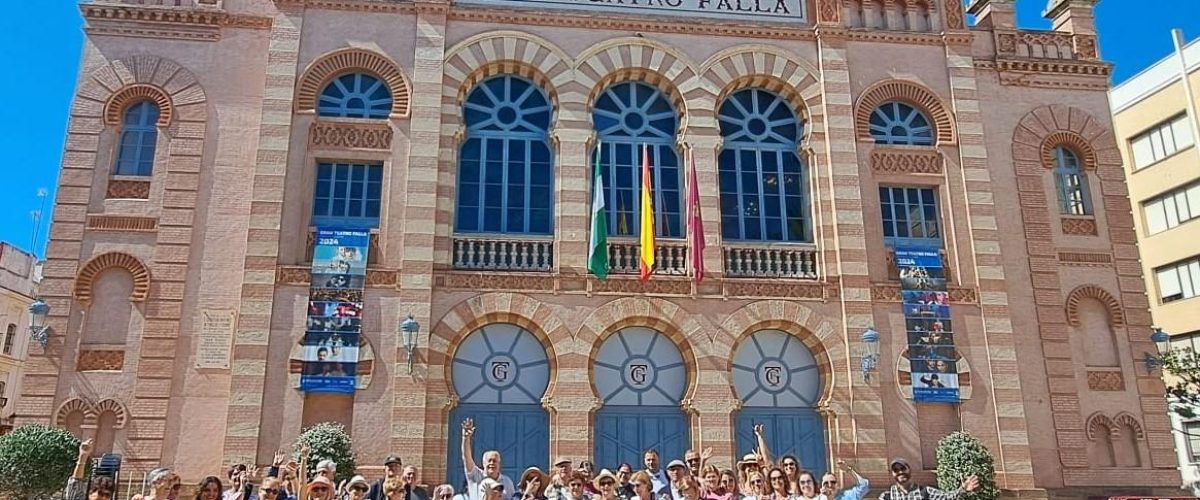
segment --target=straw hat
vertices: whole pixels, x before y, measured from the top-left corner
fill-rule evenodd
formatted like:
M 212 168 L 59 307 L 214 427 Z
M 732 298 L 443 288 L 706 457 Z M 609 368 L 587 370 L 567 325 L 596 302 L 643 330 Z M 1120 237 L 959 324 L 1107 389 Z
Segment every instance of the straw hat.
M 600 485 L 601 481 L 606 478 L 612 480 L 615 486 L 617 480 L 616 476 L 612 472 L 607 469 L 602 469 L 596 476 L 592 481 L 592 485 L 597 491 L 601 489 Z
M 544 489 L 550 485 L 549 476 L 538 467 L 528 467 L 521 475 L 518 484 L 518 488 L 520 488 L 532 479 L 538 480 L 541 488 Z

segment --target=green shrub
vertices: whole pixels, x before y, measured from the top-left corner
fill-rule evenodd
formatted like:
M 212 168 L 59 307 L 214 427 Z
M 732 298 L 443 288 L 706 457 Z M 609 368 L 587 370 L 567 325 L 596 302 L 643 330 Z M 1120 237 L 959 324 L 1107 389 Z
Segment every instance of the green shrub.
M 309 476 L 311 478 L 319 462 L 326 459 L 334 461 L 337 465 L 335 486 L 344 480 L 350 479 L 355 473 L 356 466 L 355 459 L 352 449 L 352 440 L 341 423 L 323 422 L 303 430 L 297 440 L 295 454 L 298 460 L 302 445 L 307 444 L 311 450 L 308 465 Z
M 979 439 L 966 432 L 954 432 L 939 441 L 936 451 L 937 475 L 939 488 L 949 491 L 959 488 L 968 476 L 975 475 L 981 484 L 978 489 L 961 497 L 961 500 L 996 500 L 1000 495 L 995 483 L 995 472 L 993 456 Z
M 15 499 L 47 499 L 61 494 L 64 490 L 78 456 L 79 440 L 64 429 L 35 424 L 21 427 L 8 434 L 0 437 L 0 497 Z

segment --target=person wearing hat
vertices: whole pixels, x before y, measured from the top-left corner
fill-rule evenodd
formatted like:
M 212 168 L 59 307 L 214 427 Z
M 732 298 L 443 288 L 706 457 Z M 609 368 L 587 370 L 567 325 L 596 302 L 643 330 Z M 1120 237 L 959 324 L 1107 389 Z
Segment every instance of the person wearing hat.
M 979 479 L 973 475 L 966 477 L 958 489 L 951 491 L 945 491 L 930 486 L 916 484 L 911 479 L 911 469 L 906 459 L 898 457 L 890 460 L 889 467 L 893 480 L 893 484 L 879 496 L 879 500 L 954 500 L 966 493 L 979 489 Z
M 301 500 L 334 500 L 333 484 L 331 480 L 321 475 L 317 475 L 312 481 L 307 484 L 301 494 Z
M 656 496 L 661 498 L 665 496 L 670 499 L 677 500 L 683 500 L 683 494 L 680 488 L 682 481 L 685 477 L 691 477 L 686 464 L 681 460 L 676 459 L 670 462 L 666 469 L 669 480 L 668 484 L 656 492 Z
M 737 464 L 737 468 L 739 475 L 743 482 L 740 486 L 741 491 L 748 491 L 752 490 L 748 482 L 749 478 L 752 473 L 761 473 L 760 457 L 755 453 L 746 453 Z
M 344 499 L 349 500 L 363 500 L 368 492 L 370 486 L 366 479 L 360 475 L 355 475 L 350 479 L 343 482 L 340 489 Z
M 593 498 L 593 500 L 618 500 L 616 484 L 618 479 L 612 472 L 607 469 L 601 469 L 601 471 L 596 475 L 592 482 L 595 489 L 598 493 Z
M 502 500 L 505 496 L 505 488 L 502 482 L 489 477 L 486 477 L 480 481 L 478 488 L 481 500 Z
M 510 496 L 515 499 L 532 500 L 546 500 L 545 492 L 550 490 L 547 487 L 550 481 L 547 475 L 537 467 L 529 467 L 521 475 L 517 486 L 519 490 Z
M 393 477 L 398 477 L 402 474 L 403 465 L 402 458 L 398 455 L 393 453 L 388 455 L 384 460 L 385 474 L 383 478 L 378 479 L 371 484 L 366 500 L 383 500 L 385 496 L 383 490 L 383 485 L 386 479 Z
M 553 499 L 558 498 L 566 487 L 567 482 L 571 475 L 572 471 L 572 461 L 568 458 L 564 457 L 560 457 L 553 463 L 554 471 L 552 477 L 549 478 L 549 482 L 546 486 L 544 493 L 544 497 Z

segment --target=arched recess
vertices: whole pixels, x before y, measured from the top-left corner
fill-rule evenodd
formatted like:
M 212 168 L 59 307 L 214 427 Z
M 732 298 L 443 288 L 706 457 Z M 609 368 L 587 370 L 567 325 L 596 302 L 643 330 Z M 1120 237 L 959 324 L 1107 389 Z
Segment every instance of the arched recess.
M 348 72 L 361 71 L 377 76 L 387 84 L 391 92 L 392 98 L 391 116 L 395 118 L 404 118 L 409 116 L 411 88 L 408 80 L 398 66 L 384 55 L 360 48 L 344 48 L 325 54 L 309 64 L 300 78 L 296 94 L 296 107 L 299 112 L 315 112 L 317 96 L 332 79 Z
M 92 301 L 92 288 L 96 278 L 99 273 L 109 268 L 116 267 L 126 270 L 133 276 L 134 288 L 129 300 L 133 302 L 143 302 L 147 298 L 151 279 L 149 269 L 137 258 L 128 254 L 117 252 L 109 252 L 94 257 L 87 262 L 78 273 L 75 281 L 74 294 L 76 300 L 86 305 Z
M 675 82 L 683 82 L 682 85 L 689 85 L 697 74 L 693 63 L 681 52 L 670 46 L 644 38 L 624 37 L 599 43 L 580 54 L 576 61 L 575 70 L 576 81 L 588 90 L 586 111 L 590 114 L 594 103 L 601 93 L 613 84 L 626 81 L 639 81 L 655 87 L 664 92 L 679 116 L 679 130 L 686 130 L 689 117 L 689 107 L 683 93 L 688 89 L 679 87 Z
M 1090 465 L 1094 467 L 1115 467 L 1117 463 L 1114 445 L 1117 438 L 1117 427 L 1111 419 L 1100 413 L 1095 413 L 1087 420 L 1086 433 L 1088 439 L 1087 452 Z
M 160 127 L 167 127 L 171 122 L 171 118 L 173 113 L 171 99 L 164 90 L 155 85 L 140 83 L 126 86 L 112 95 L 106 103 L 104 114 L 105 124 L 111 126 L 121 126 L 123 113 L 128 106 L 146 100 L 153 101 L 159 109 L 159 116 L 156 124 Z
M 1095 170 L 1097 166 L 1097 158 L 1096 153 L 1090 142 L 1074 131 L 1059 131 L 1051 133 L 1044 138 L 1041 145 L 1041 155 L 1042 165 L 1048 169 L 1053 169 L 1056 163 L 1055 152 L 1056 147 L 1061 146 L 1065 147 L 1077 155 L 1084 170 Z
M 552 43 L 538 36 L 518 31 L 493 31 L 471 37 L 446 51 L 443 84 L 444 97 L 454 97 L 456 106 L 460 108 L 467 94 L 479 82 L 498 74 L 512 74 L 528 79 L 545 91 L 556 113 L 559 109 L 559 87 L 566 84 L 571 77 L 571 61 L 568 55 Z
M 953 118 L 949 110 L 937 95 L 923 86 L 911 81 L 899 80 L 888 80 L 871 85 L 861 93 L 855 106 L 855 126 L 857 137 L 863 140 L 872 140 L 869 127 L 871 113 L 881 104 L 896 101 L 908 104 L 927 114 L 933 125 L 936 139 L 936 145 L 945 145 L 955 143 L 957 135 Z
M 55 413 L 54 425 L 67 429 L 77 436 L 82 438 L 82 429 L 85 424 L 90 425 L 94 425 L 94 412 L 92 406 L 87 402 L 79 398 L 73 398 L 65 401 L 60 405 Z
M 823 109 L 821 105 L 821 94 L 816 67 L 787 51 L 765 44 L 732 47 L 714 55 L 700 67 L 700 85 L 714 97 L 714 113 L 729 95 L 745 88 L 761 88 L 775 93 L 784 98 L 798 114 L 805 125 L 806 139 L 812 128 L 808 123 L 820 118 Z
M 1080 317 L 1079 310 L 1080 302 L 1085 299 L 1095 299 L 1104 305 L 1108 311 L 1110 324 L 1114 327 L 1124 326 L 1125 322 L 1123 312 L 1119 303 L 1115 298 L 1101 287 L 1093 285 L 1083 285 L 1072 290 L 1066 299 L 1066 313 L 1068 323 L 1072 326 L 1080 326 Z

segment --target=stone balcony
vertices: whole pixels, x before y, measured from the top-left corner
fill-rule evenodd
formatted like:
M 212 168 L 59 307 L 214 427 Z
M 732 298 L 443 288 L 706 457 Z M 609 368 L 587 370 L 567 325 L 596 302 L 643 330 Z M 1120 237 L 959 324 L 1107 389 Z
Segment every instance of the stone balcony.
M 656 258 L 655 275 L 680 276 L 686 276 L 688 272 L 687 244 L 685 240 L 667 239 L 657 239 L 656 244 Z M 638 240 L 633 238 L 609 238 L 608 245 L 610 274 L 640 274 L 640 245 Z
M 777 278 L 815 280 L 820 278 L 820 267 L 818 261 L 818 251 L 815 245 L 792 243 L 758 243 L 730 242 L 724 244 L 722 249 L 725 275 L 731 278 Z
M 554 270 L 554 247 L 553 236 L 505 235 L 493 235 L 489 234 L 469 235 L 459 234 L 453 236 L 452 251 L 451 255 L 453 268 L 458 270 L 548 272 Z

